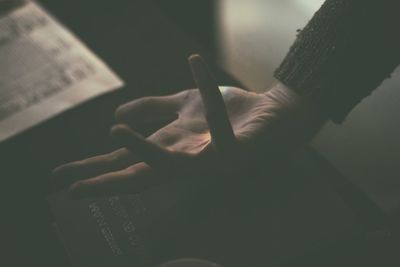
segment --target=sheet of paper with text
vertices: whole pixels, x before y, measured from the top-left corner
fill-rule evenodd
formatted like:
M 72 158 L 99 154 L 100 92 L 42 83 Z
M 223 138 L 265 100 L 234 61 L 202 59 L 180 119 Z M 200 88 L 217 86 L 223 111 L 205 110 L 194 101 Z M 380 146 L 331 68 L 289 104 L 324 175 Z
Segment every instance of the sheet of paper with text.
M 35 2 L 29 1 L 10 12 L 0 17 L 0 142 L 62 112 L 92 98 L 121 87 L 123 82 L 107 65 L 85 46 L 82 42 Z

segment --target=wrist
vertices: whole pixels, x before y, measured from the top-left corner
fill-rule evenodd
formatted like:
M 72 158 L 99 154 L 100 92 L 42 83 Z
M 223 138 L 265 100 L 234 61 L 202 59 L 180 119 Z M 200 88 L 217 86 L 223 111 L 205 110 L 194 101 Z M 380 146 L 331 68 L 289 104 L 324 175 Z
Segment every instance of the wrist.
M 309 132 L 310 138 L 321 128 L 328 119 L 328 117 L 321 110 L 316 103 L 307 97 L 299 94 L 292 89 L 280 82 L 263 94 L 277 101 L 284 107 L 287 109 L 290 115 L 291 119 L 295 121 L 299 128 L 304 129 Z

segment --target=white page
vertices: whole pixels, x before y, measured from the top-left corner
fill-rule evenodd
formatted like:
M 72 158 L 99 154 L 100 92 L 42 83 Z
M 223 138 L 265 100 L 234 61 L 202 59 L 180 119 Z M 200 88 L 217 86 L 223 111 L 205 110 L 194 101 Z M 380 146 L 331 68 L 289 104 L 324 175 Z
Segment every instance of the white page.
M 0 18 L 0 142 L 74 106 L 94 97 L 121 87 L 123 83 L 107 66 L 70 32 L 43 9 L 36 2 L 28 2 Z

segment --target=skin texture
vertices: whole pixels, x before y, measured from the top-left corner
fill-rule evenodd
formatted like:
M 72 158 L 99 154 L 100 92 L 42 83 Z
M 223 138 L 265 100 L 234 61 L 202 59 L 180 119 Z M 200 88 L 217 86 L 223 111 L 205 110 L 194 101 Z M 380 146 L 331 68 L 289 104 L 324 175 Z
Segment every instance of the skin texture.
M 116 110 L 116 124 L 111 130 L 111 134 L 124 147 L 108 154 L 97 156 L 63 165 L 53 170 L 53 182 L 56 188 L 68 187 L 72 197 L 76 198 L 109 195 L 123 193 L 139 193 L 155 185 L 183 175 L 187 177 L 200 172 L 212 174 L 219 173 L 239 175 L 252 160 L 265 154 L 273 155 L 277 151 L 283 151 L 303 143 L 312 137 L 324 122 L 324 118 L 305 100 L 280 83 L 266 93 L 260 94 L 232 87 L 218 87 L 200 56 L 194 55 L 188 59 L 198 89 L 186 90 L 174 95 L 166 96 L 147 97 L 135 100 L 123 105 Z M 148 125 L 156 122 L 168 122 L 159 129 L 146 138 L 138 133 Z

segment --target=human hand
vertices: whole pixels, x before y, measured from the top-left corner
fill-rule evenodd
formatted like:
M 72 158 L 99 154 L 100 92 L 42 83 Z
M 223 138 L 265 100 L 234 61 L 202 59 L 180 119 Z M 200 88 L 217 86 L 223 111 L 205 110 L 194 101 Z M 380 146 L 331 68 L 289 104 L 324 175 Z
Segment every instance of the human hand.
M 218 87 L 209 73 L 202 59 L 196 55 L 189 58 L 189 63 L 198 89 L 187 90 L 174 95 L 167 96 L 147 97 L 135 100 L 119 107 L 116 112 L 116 118 L 119 124 L 112 128 L 111 133 L 124 147 L 109 154 L 97 156 L 83 160 L 66 164 L 55 169 L 53 173 L 55 184 L 69 186 L 70 193 L 77 197 L 98 196 L 125 193 L 139 193 L 157 184 L 181 176 L 188 176 L 200 173 L 223 173 L 238 174 L 254 159 L 254 155 L 260 156 L 259 150 L 271 155 L 279 150 L 285 150 L 308 140 L 322 124 L 323 118 L 315 114 L 306 101 L 280 83 L 265 94 L 259 94 L 232 87 Z M 146 138 L 133 130 L 158 121 L 169 121 L 169 123 Z

